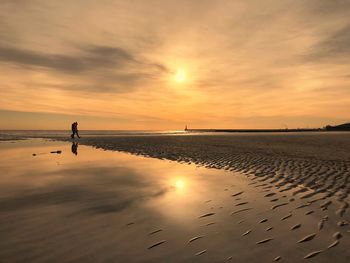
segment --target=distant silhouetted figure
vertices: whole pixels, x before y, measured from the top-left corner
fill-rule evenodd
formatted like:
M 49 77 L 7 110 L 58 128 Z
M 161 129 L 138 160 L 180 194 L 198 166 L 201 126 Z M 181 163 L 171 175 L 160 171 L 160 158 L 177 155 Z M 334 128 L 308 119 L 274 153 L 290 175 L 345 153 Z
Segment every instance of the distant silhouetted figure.
M 71 126 L 72 130 L 72 133 L 71 138 L 74 139 L 75 133 L 79 139 L 80 137 L 78 133 L 78 124 L 79 123 L 75 122 L 73 123 L 72 124 L 72 128 Z
M 78 155 L 78 142 L 72 142 L 71 150 L 73 154 Z

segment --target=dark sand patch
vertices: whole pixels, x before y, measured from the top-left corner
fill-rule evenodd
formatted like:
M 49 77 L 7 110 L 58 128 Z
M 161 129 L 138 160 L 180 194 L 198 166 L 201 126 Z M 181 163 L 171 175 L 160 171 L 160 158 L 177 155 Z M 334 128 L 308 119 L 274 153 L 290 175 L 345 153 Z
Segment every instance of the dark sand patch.
M 198 218 L 202 218 L 209 217 L 215 215 L 215 213 L 208 213 L 204 214 L 198 217 Z
M 267 238 L 256 242 L 256 244 L 263 244 L 271 241 L 272 240 L 274 239 L 272 238 Z
M 310 234 L 304 237 L 297 241 L 297 243 L 301 243 L 311 241 L 316 235 L 316 233 L 311 233 L 313 234 Z
M 200 251 L 195 254 L 195 256 L 199 256 L 207 252 L 206 248 L 205 250 Z
M 166 240 L 162 240 L 160 241 L 159 241 L 155 243 L 148 247 L 148 249 L 151 249 L 160 245 L 166 242 Z
M 197 236 L 192 238 L 187 242 L 190 243 L 191 243 L 197 240 L 206 237 L 203 235 L 199 235 L 201 236 Z

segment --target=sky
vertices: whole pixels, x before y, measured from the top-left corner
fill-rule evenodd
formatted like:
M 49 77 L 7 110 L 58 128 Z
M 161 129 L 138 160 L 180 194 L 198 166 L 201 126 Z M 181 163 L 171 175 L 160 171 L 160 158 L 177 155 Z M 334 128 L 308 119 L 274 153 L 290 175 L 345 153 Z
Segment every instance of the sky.
M 158 0 L 0 0 L 0 129 L 68 129 L 72 121 L 78 121 L 80 129 L 167 130 L 182 130 L 187 123 L 189 128 L 275 128 L 322 127 L 328 124 L 337 124 L 350 121 L 350 1 L 330 0 Z

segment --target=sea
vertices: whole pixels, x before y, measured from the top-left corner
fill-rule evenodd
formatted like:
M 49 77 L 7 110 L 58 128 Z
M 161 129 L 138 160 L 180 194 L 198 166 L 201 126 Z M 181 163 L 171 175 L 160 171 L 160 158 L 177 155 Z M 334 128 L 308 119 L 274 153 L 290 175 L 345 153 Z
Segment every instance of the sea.
M 185 135 L 190 133 L 182 130 L 82 130 L 78 132 L 80 135 L 85 137 L 94 136 L 137 136 L 158 135 Z M 65 137 L 70 136 L 71 132 L 70 130 L 0 130 L 0 140 L 28 138 Z

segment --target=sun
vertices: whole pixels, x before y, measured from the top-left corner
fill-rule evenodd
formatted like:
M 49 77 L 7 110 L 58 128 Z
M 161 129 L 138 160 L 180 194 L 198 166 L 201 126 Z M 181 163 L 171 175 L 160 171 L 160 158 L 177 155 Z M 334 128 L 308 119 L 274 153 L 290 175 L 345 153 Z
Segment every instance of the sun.
M 180 68 L 180 69 L 177 70 L 174 76 L 174 78 L 175 82 L 180 83 L 181 83 L 185 82 L 187 78 L 187 74 L 186 74 L 185 70 Z

